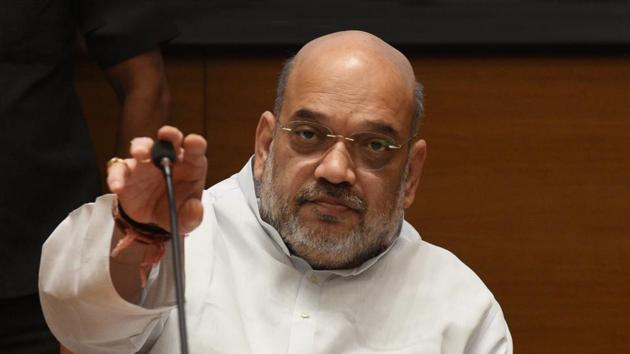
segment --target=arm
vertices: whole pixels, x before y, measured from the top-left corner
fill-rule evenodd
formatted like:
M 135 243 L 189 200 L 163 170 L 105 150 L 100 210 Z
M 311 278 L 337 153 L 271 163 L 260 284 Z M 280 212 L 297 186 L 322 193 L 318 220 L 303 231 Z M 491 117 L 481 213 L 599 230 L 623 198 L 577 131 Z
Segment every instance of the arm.
M 137 0 L 131 1 L 84 0 L 75 2 L 78 25 L 88 51 L 106 72 L 110 82 L 118 96 L 122 109 L 116 144 L 116 153 L 120 156 L 128 156 L 128 142 L 135 136 L 153 136 L 155 131 L 170 119 L 170 97 L 164 72 L 163 63 L 159 46 L 180 34 L 170 14 L 162 10 L 161 6 L 154 1 Z
M 142 53 L 106 69 L 110 82 L 116 93 L 122 105 L 121 117 L 116 140 L 116 154 L 120 156 L 127 156 L 129 147 L 128 143 L 133 138 L 139 136 L 152 136 L 157 129 L 168 122 L 170 118 L 171 99 L 164 71 L 160 50 L 158 48 Z
M 48 324 L 57 338 L 70 349 L 77 353 L 117 353 L 138 351 L 154 333 L 161 330 L 171 308 L 171 292 L 156 291 L 162 298 L 154 297 L 141 306 L 129 302 L 119 295 L 114 284 L 122 279 L 112 279 L 109 268 L 111 236 L 114 229 L 114 224 L 111 214 L 112 195 L 99 198 L 94 204 L 86 205 L 74 211 L 57 228 L 46 242 L 43 248 L 40 272 L 40 296 L 43 310 Z M 169 266 L 160 267 L 158 279 L 152 286 L 167 286 L 170 279 Z M 134 270 L 135 281 L 139 274 Z
M 135 352 L 151 343 L 161 331 L 174 302 L 171 248 L 166 248 L 166 254 L 153 271 L 146 289 L 141 289 L 138 268 L 146 246 L 134 245 L 114 259 L 110 257 L 112 247 L 121 236 L 115 228 L 111 210 L 114 196 L 108 195 L 78 209 L 59 225 L 44 245 L 40 270 L 40 296 L 46 320 L 55 336 L 69 349 L 79 353 L 110 353 Z M 134 157 L 111 165 L 108 170 L 108 184 L 131 218 L 139 222 L 155 224 L 168 229 L 169 221 L 161 173 L 150 163 L 141 163 L 149 156 L 153 141 L 148 137 L 133 140 L 129 153 Z M 158 130 L 158 137 L 173 142 L 179 159 L 173 169 L 174 185 L 178 201 L 178 214 L 182 233 L 189 232 L 202 222 L 203 208 L 200 200 L 206 175 L 205 140 L 197 135 L 184 136 L 176 128 L 166 126 Z

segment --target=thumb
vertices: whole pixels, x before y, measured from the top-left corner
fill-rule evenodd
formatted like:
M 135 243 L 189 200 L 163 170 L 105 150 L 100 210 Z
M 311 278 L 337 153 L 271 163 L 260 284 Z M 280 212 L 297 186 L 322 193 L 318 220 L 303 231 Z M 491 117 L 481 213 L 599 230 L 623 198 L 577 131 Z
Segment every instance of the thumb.
M 178 212 L 178 220 L 181 231 L 181 233 L 188 233 L 195 229 L 202 222 L 203 218 L 203 207 L 200 199 L 196 198 L 190 198 L 181 206 Z

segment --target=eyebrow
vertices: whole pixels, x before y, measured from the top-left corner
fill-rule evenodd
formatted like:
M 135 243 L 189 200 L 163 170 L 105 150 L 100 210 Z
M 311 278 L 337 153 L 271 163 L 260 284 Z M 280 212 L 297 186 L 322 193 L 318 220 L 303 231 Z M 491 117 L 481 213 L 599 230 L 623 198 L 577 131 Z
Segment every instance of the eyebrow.
M 318 123 L 321 123 L 321 121 L 326 121 L 327 116 L 323 113 L 314 111 L 311 110 L 306 108 L 302 108 L 292 114 L 291 119 L 292 120 L 301 120 L 310 121 Z
M 400 133 L 393 127 L 389 124 L 380 120 L 367 120 L 361 123 L 366 126 L 366 129 L 360 129 L 363 131 L 377 132 L 396 138 L 400 138 Z M 329 119 L 327 115 L 323 113 L 319 112 L 306 108 L 302 108 L 293 113 L 290 120 L 300 120 L 309 121 L 321 124 L 326 124 Z
M 365 124 L 369 127 L 369 131 L 373 131 L 383 133 L 383 134 L 397 138 L 400 136 L 399 132 L 394 128 L 390 125 L 381 121 L 366 121 Z

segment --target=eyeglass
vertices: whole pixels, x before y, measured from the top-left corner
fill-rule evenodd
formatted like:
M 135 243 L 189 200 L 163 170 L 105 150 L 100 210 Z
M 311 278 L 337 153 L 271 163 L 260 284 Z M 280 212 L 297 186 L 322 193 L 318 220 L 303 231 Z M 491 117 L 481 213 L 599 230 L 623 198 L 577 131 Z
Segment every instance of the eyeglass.
M 403 144 L 397 144 L 392 137 L 382 134 L 374 132 L 360 132 L 347 136 L 340 135 L 333 133 L 331 129 L 323 125 L 317 123 L 306 121 L 291 121 L 284 125 L 280 124 L 280 128 L 289 134 L 289 143 L 291 148 L 298 153 L 311 156 L 323 154 L 331 148 L 338 139 L 342 139 L 351 144 L 346 144 L 354 162 L 358 168 L 368 170 L 377 170 L 381 169 L 387 165 L 401 148 L 414 138 L 413 137 Z

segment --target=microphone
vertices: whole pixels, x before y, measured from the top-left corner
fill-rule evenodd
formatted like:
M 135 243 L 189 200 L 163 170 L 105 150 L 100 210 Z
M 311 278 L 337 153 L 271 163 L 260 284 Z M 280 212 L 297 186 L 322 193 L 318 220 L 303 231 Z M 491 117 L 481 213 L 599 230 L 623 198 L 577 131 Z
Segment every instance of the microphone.
M 184 298 L 183 275 L 181 267 L 180 246 L 180 239 L 178 230 L 177 215 L 171 168 L 177 161 L 174 147 L 169 141 L 163 140 L 157 140 L 154 143 L 151 153 L 151 160 L 162 172 L 165 179 L 167 196 L 169 207 L 171 230 L 171 239 L 173 258 L 173 265 L 175 280 L 176 304 L 177 302 L 181 354 L 188 354 L 188 345 Z
M 151 153 L 151 158 L 153 162 L 158 168 L 162 169 L 162 162 L 165 158 L 169 160 L 171 165 L 176 162 L 176 156 L 175 151 L 173 145 L 169 141 L 163 140 L 158 140 L 154 142 L 154 144 Z

